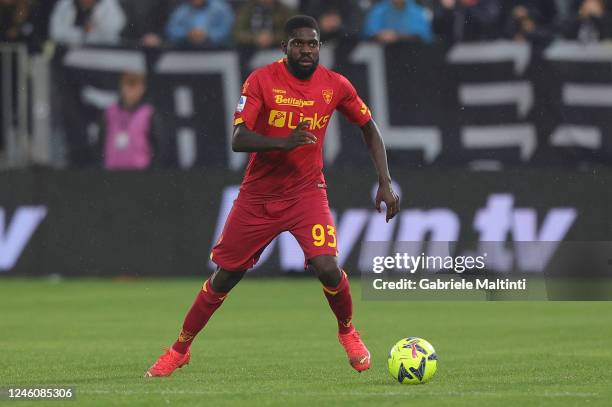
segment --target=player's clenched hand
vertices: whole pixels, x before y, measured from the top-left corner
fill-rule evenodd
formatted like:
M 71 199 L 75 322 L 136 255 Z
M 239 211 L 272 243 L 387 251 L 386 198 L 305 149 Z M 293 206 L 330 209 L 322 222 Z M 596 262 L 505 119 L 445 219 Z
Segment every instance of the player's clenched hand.
M 390 182 L 383 182 L 379 184 L 376 196 L 376 208 L 380 214 L 381 210 L 381 202 L 385 202 L 387 210 L 386 211 L 386 220 L 387 222 L 394 217 L 399 212 L 400 208 L 400 199 L 398 195 L 394 192 L 391 186 Z
M 305 130 L 310 125 L 310 121 L 304 121 L 299 123 L 295 129 L 285 138 L 284 143 L 282 148 L 285 150 L 291 150 L 302 145 L 315 144 L 317 140 L 316 136 Z

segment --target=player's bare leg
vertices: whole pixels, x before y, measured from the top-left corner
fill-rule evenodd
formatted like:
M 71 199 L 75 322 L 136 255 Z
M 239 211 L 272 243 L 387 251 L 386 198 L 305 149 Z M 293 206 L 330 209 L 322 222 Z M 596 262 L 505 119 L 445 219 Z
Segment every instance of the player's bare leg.
M 151 377 L 170 376 L 177 369 L 189 363 L 190 357 L 190 353 L 189 349 L 195 337 L 204 327 L 212 315 L 221 305 L 229 292 L 244 276 L 245 271 L 227 271 L 219 268 L 203 285 L 194 302 L 187 314 L 184 321 L 182 329 L 177 340 L 172 347 L 166 350 L 149 369 L 145 374 L 145 377 Z
M 238 284 L 245 275 L 246 271 L 229 271 L 219 268 L 209 279 L 211 282 L 213 290 L 227 294 L 232 289 Z
M 352 300 L 349 282 L 347 277 L 343 270 L 339 268 L 337 261 L 335 256 L 327 255 L 322 255 L 310 259 L 310 263 L 314 268 L 317 276 L 323 285 L 323 289 L 330 306 L 336 317 L 338 322 L 338 337 L 341 344 L 344 348 L 346 352 L 352 367 L 359 372 L 366 370 L 370 367 L 370 353 L 362 341 L 358 332 L 354 327 L 352 321 Z

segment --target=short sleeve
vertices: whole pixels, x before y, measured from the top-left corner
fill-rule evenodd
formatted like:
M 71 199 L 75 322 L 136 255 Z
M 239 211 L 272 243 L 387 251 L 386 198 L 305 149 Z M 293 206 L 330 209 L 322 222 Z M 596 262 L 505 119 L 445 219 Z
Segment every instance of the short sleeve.
M 242 91 L 234 115 L 234 126 L 239 125 L 244 123 L 249 129 L 253 130 L 258 116 L 263 105 L 263 97 L 257 71 L 255 71 L 247 78 L 242 87 Z
M 342 93 L 342 97 L 337 107 L 338 110 L 351 122 L 361 127 L 372 119 L 370 110 L 360 97 L 358 95 L 354 87 L 345 77 L 341 76 L 340 84 Z

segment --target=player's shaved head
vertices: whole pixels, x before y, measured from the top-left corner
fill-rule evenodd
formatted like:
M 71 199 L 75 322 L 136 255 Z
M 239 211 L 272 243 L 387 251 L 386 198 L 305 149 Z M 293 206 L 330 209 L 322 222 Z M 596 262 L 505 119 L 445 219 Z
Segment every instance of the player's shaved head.
M 285 33 L 289 38 L 297 29 L 304 28 L 309 28 L 315 30 L 318 37 L 320 33 L 319 27 L 317 21 L 313 17 L 305 15 L 297 15 L 290 18 L 286 21 L 285 28 Z

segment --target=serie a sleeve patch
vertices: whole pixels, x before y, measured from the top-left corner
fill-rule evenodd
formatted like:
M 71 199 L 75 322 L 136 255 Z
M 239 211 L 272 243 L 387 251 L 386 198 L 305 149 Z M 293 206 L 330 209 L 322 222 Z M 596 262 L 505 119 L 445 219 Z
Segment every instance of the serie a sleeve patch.
M 240 112 L 239 113 L 243 111 L 246 104 L 247 98 L 246 96 L 242 95 L 241 95 L 238 102 L 236 109 L 236 112 Z

